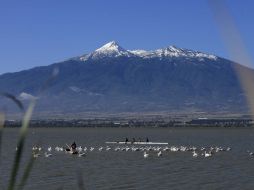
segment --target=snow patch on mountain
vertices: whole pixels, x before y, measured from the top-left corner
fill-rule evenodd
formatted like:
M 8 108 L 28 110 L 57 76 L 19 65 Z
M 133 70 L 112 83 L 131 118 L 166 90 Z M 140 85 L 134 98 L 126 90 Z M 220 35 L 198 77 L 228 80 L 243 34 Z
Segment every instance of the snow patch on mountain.
M 166 48 L 159 49 L 151 51 L 141 50 L 126 50 L 119 45 L 114 41 L 112 41 L 108 43 L 97 49 L 93 52 L 89 54 L 80 57 L 79 59 L 83 61 L 90 59 L 111 58 L 123 56 L 126 57 L 138 57 L 146 59 L 153 58 L 182 58 L 180 57 L 187 58 L 196 58 L 202 61 L 206 58 L 207 59 L 215 60 L 218 58 L 214 55 L 204 53 L 187 49 L 179 48 L 175 46 L 170 46 Z
M 169 47 L 152 51 L 138 50 L 130 50 L 130 52 L 137 56 L 144 58 L 155 58 L 170 57 L 168 58 L 177 57 L 194 58 L 198 58 L 201 60 L 204 58 L 215 60 L 217 59 L 217 57 L 213 55 L 200 52 L 186 49 L 178 48 L 174 46 L 169 46 Z
M 103 94 L 92 92 L 88 90 L 80 88 L 76 86 L 70 86 L 69 89 L 74 92 L 77 93 L 83 93 L 90 96 L 103 96 Z
M 80 59 L 84 61 L 88 59 L 98 59 L 108 57 L 108 58 L 124 56 L 127 57 L 135 56 L 132 53 L 126 50 L 120 46 L 114 41 L 112 41 L 108 43 L 97 49 L 93 52 L 85 56 L 81 56 Z
M 79 88 L 75 86 L 71 86 L 68 88 L 74 92 L 78 93 L 82 92 L 82 89 Z
M 152 51 L 140 50 L 130 50 L 128 51 L 135 55 L 141 57 L 149 57 L 153 52 Z

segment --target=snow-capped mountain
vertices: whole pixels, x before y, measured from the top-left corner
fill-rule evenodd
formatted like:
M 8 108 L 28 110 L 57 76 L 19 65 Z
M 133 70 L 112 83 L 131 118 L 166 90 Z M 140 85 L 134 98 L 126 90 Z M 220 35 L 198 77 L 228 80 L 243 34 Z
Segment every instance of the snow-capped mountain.
M 166 57 L 171 58 L 175 57 L 190 58 L 198 58 L 202 59 L 204 58 L 216 60 L 217 58 L 217 57 L 213 55 L 200 52 L 186 49 L 178 48 L 174 46 L 170 46 L 168 47 L 163 49 L 159 49 L 152 51 L 139 50 L 135 50 L 129 51 L 133 54 L 143 58 L 155 58 L 155 57 L 159 58 Z
M 7 92 L 13 94 L 20 99 L 26 101 L 35 96 L 38 100 L 37 110 L 46 113 L 93 112 L 101 112 L 105 113 L 110 112 L 162 112 L 185 111 L 189 112 L 202 111 L 219 111 L 238 112 L 246 109 L 245 97 L 234 69 L 234 66 L 243 67 L 236 63 L 213 55 L 196 51 L 180 48 L 173 46 L 152 51 L 140 50 L 126 50 L 113 41 L 108 43 L 94 51 L 90 53 L 47 66 L 35 68 L 15 73 L 11 73 L 0 75 L 0 92 Z M 52 75 L 52 71 L 59 71 L 56 78 L 52 81 L 44 94 L 38 97 L 38 92 L 41 87 Z M 3 107 L 8 107 L 13 104 L 8 103 L 4 104 L 4 100 L 0 98 L 0 104 Z M 252 69 L 246 68 L 250 72 L 254 72 Z
M 114 41 L 112 41 L 108 43 L 97 49 L 93 52 L 87 55 L 83 56 L 80 57 L 80 60 L 86 61 L 88 59 L 99 59 L 107 57 L 108 58 L 124 56 L 124 57 L 128 57 L 135 56 L 132 53 L 126 50 L 119 45 Z
M 119 44 L 114 41 L 112 41 L 108 43 L 99 48 L 93 52 L 84 56 L 80 56 L 80 60 L 85 61 L 89 59 L 99 59 L 103 58 L 124 57 L 138 57 L 146 59 L 153 58 L 200 58 L 198 59 L 203 60 L 205 59 L 203 58 L 216 60 L 218 58 L 214 55 L 204 53 L 197 51 L 190 50 L 188 49 L 178 48 L 175 46 L 170 46 L 166 48 L 158 49 L 153 51 L 139 50 L 126 50 L 119 45 Z

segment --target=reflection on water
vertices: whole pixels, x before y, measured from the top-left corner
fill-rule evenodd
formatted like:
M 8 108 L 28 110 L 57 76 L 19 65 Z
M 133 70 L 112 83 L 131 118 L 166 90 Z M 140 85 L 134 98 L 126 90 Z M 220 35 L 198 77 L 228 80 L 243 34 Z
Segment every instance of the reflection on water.
M 246 150 L 254 151 L 254 146 L 253 142 L 254 134 L 254 129 L 250 128 L 231 129 L 207 128 L 150 128 L 148 129 L 140 128 L 133 129 L 125 128 L 55 128 L 53 129 L 30 129 L 23 161 L 28 160 L 31 150 L 32 145 L 37 144 L 46 148 L 50 146 L 54 147 L 72 143 L 75 140 L 78 146 L 87 147 L 95 147 L 95 151 L 89 151 L 85 157 L 80 157 L 52 150 L 52 157 L 45 158 L 42 151 L 42 156 L 37 159 L 27 185 L 25 189 L 78 189 L 78 177 L 82 176 L 85 189 L 230 189 L 252 189 L 254 185 L 253 179 L 254 175 L 253 168 L 254 157 L 249 156 Z M 200 155 L 196 158 L 193 157 L 191 151 L 181 152 L 162 151 L 162 156 L 158 157 L 156 151 L 149 151 L 149 157 L 145 159 L 142 151 L 113 151 L 117 145 L 110 145 L 112 149 L 108 151 L 105 150 L 97 151 L 100 146 L 106 147 L 105 141 L 123 140 L 127 137 L 144 138 L 148 137 L 152 141 L 170 142 L 168 146 L 195 146 L 199 148 L 212 146 L 231 147 L 232 151 L 225 151 L 219 152 L 209 158 Z M 3 139 L 3 150 L 1 160 L 1 184 L 6 184 L 13 159 L 16 145 L 16 140 L 18 133 L 18 129 L 5 129 Z

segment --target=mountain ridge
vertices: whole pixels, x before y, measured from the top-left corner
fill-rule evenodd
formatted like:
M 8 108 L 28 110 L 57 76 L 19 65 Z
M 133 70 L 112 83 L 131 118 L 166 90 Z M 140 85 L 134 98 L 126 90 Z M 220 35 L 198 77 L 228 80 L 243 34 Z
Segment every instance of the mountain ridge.
M 247 110 L 245 96 L 234 69 L 234 62 L 213 55 L 187 49 L 172 47 L 165 48 L 160 50 L 148 51 L 143 50 L 135 53 L 129 53 L 136 50 L 126 50 L 115 42 L 110 42 L 85 56 L 81 56 L 47 66 L 32 68 L 32 69 L 19 72 L 0 75 L 0 91 L 11 93 L 25 102 L 31 97 L 38 98 L 37 112 L 42 112 L 55 113 L 59 112 L 64 113 L 93 112 L 115 112 L 119 113 L 124 112 L 155 112 L 164 111 L 168 112 L 181 111 L 193 112 L 194 111 L 208 111 L 216 112 L 220 111 L 239 112 Z M 46 91 L 39 98 L 38 95 L 40 88 L 51 75 L 52 71 L 56 68 L 59 70 L 59 74 L 51 83 Z M 7 107 L 11 107 L 1 98 L 0 103 Z
M 140 50 L 142 49 L 136 50 L 127 50 L 121 47 L 117 42 L 113 41 L 107 43 L 101 47 L 90 53 L 83 56 L 76 57 L 83 61 L 85 61 L 89 59 L 94 59 L 106 57 L 115 57 L 124 56 L 128 57 L 135 56 L 142 58 L 157 58 L 166 57 L 170 58 L 175 57 L 198 58 L 202 59 L 203 58 L 214 59 L 215 61 L 218 57 L 214 55 L 201 52 L 188 49 L 180 48 L 179 48 L 175 46 L 167 46 L 169 47 L 153 50 L 148 51 L 146 50 Z

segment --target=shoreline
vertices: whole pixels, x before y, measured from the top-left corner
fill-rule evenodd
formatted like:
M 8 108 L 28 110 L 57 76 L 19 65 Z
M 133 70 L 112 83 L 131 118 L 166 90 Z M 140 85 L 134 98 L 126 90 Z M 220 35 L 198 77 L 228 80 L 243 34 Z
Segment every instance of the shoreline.
M 254 127 L 254 122 L 251 118 L 245 119 L 236 118 L 232 119 L 215 119 L 217 118 L 210 119 L 204 118 L 192 119 L 188 121 L 174 120 L 166 120 L 160 119 L 156 120 L 152 119 L 151 120 L 137 119 L 131 119 L 127 120 L 118 118 L 120 119 L 81 119 L 63 120 L 59 119 L 41 120 L 31 120 L 29 127 L 34 128 L 63 128 L 68 127 L 68 128 L 72 127 L 81 128 L 102 128 L 100 127 L 109 128 L 178 128 L 187 127 L 185 128 L 191 127 L 196 128 L 200 127 L 204 128 L 206 127 L 221 128 L 233 128 Z M 21 120 L 6 120 L 4 126 L 8 128 L 16 128 L 21 126 Z

